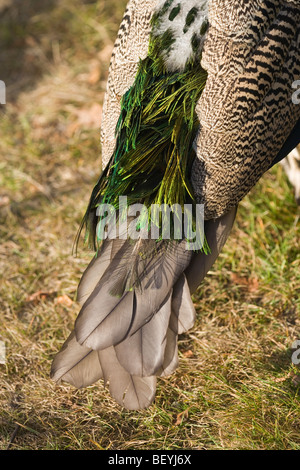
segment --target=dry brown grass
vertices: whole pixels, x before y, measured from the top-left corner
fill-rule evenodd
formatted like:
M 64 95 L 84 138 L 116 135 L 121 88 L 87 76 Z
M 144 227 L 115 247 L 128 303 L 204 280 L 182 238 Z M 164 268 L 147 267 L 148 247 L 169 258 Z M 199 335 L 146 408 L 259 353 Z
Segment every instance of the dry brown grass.
M 8 85 L 7 103 L 1 113 L 0 234 L 0 340 L 5 341 L 7 356 L 6 364 L 0 364 L 0 449 L 27 449 L 300 449 L 299 380 L 297 369 L 291 362 L 291 345 L 299 336 L 299 210 L 294 201 L 292 192 L 280 167 L 267 174 L 241 205 L 235 227 L 225 250 L 194 298 L 198 313 L 196 325 L 190 333 L 180 337 L 180 368 L 172 377 L 160 380 L 155 404 L 147 411 L 127 412 L 114 403 L 101 383 L 83 390 L 75 390 L 67 385 L 55 386 L 49 378 L 51 361 L 70 331 L 79 308 L 73 300 L 79 279 L 92 254 L 82 249 L 77 258 L 71 255 L 74 237 L 100 168 L 99 132 L 101 107 L 111 49 L 125 3 L 116 1 L 63 0 L 59 2 L 22 1 L 2 12 L 0 20 L 1 62 L 5 64 L 2 78 Z

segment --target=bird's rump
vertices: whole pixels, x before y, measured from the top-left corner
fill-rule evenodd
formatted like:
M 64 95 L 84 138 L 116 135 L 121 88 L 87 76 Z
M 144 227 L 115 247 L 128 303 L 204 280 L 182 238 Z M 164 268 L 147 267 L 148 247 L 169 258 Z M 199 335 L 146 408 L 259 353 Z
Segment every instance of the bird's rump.
M 84 273 L 78 287 L 77 299 L 81 306 L 73 331 L 53 361 L 51 375 L 56 382 L 63 380 L 79 388 L 103 379 L 116 401 L 130 410 L 148 407 L 154 401 L 157 378 L 172 374 L 178 365 L 178 336 L 193 327 L 196 315 L 191 295 L 203 280 L 223 248 L 235 220 L 237 204 L 269 167 L 300 117 L 300 106 L 296 107 L 289 96 L 289 88 L 300 73 L 299 31 L 300 7 L 297 1 L 185 0 L 130 0 L 122 22 L 111 60 L 102 124 L 103 171 L 93 190 L 83 223 L 96 254 Z M 202 251 L 188 249 L 186 236 L 175 238 L 172 229 L 170 239 L 144 237 L 99 237 L 99 208 L 103 203 L 111 205 L 120 220 L 120 198 L 126 196 L 127 204 L 141 203 L 147 210 L 143 225 L 148 231 L 152 204 L 178 205 L 184 210 L 185 204 L 204 204 L 204 234 Z M 176 59 L 176 53 L 185 42 L 188 47 L 185 61 Z

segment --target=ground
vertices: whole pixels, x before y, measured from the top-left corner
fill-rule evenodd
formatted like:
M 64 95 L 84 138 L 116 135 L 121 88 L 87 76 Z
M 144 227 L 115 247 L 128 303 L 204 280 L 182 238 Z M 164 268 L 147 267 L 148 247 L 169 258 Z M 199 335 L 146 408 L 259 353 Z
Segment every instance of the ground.
M 300 449 L 300 404 L 299 395 L 300 371 L 291 359 L 293 342 L 299 338 L 300 288 L 300 243 L 299 210 L 283 170 L 279 165 L 266 174 L 240 205 L 235 226 L 223 252 L 194 297 L 198 315 L 195 327 L 179 340 L 180 366 L 173 376 L 159 380 L 156 401 L 148 410 L 129 412 L 116 405 L 101 382 L 80 391 L 65 384 L 57 387 L 49 378 L 51 362 L 73 325 L 80 308 L 74 300 L 77 284 L 92 254 L 81 244 L 77 257 L 72 254 L 72 245 L 92 188 L 100 172 L 101 158 L 99 135 L 101 108 L 112 46 L 126 1 L 106 0 L 16 1 L 0 1 L 0 60 L 3 65 L 0 78 L 7 84 L 7 104 L 1 107 L 0 218 L 0 340 L 6 349 L 6 362 L 0 365 L 0 449 L 227 449 Z

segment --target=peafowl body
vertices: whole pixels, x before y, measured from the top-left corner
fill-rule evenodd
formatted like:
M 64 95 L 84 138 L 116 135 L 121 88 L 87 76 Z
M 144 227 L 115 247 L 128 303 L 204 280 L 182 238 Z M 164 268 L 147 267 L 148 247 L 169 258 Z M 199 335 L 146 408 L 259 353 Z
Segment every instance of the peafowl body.
M 96 254 L 83 276 L 78 287 L 78 300 L 82 306 L 73 331 L 54 360 L 51 373 L 55 381 L 65 380 L 77 387 L 85 387 L 101 379 L 108 383 L 111 395 L 123 406 L 129 409 L 146 408 L 154 401 L 157 377 L 170 375 L 178 365 L 177 336 L 192 327 L 196 318 L 191 296 L 214 262 L 227 239 L 235 219 L 237 204 L 275 162 L 285 157 L 300 141 L 300 106 L 292 101 L 292 85 L 300 76 L 300 0 L 279 1 L 257 0 L 129 0 L 112 56 L 103 113 L 102 136 L 103 172 L 93 190 L 83 223 Z M 192 209 L 189 221 L 191 231 L 176 233 L 176 214 L 168 237 L 161 234 L 163 214 L 155 219 L 156 237 L 149 237 L 153 221 L 152 207 L 177 207 L 179 211 L 203 206 L 204 230 L 201 234 L 201 244 L 191 249 L 189 234 L 197 233 L 198 221 Z M 126 213 L 137 235 L 134 239 L 128 235 L 127 225 L 112 236 L 98 230 L 108 222 L 100 210 L 103 206 L 113 209 L 119 223 Z M 128 212 L 133 205 L 140 205 L 140 215 L 136 218 Z

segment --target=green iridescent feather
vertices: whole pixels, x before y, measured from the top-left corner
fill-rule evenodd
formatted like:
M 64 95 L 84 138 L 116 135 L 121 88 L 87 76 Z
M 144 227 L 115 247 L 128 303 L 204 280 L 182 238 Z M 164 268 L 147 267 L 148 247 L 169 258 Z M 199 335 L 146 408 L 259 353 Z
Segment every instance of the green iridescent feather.
M 162 55 L 167 53 L 173 42 L 172 35 L 168 29 L 162 36 L 151 35 L 147 57 L 140 61 L 134 84 L 122 97 L 120 117 L 116 129 L 116 147 L 110 161 L 93 190 L 82 225 L 86 225 L 89 240 L 96 249 L 98 245 L 96 230 L 97 220 L 96 209 L 100 204 L 107 203 L 119 209 L 119 196 L 127 196 L 128 205 L 142 202 L 148 209 L 153 204 L 172 206 L 177 203 L 183 208 L 185 204 L 196 204 L 189 178 L 195 154 L 193 145 L 199 125 L 195 109 L 206 82 L 207 75 L 201 66 L 199 57 L 188 62 L 184 70 L 179 72 L 167 72 Z M 159 15 L 153 18 L 153 25 L 159 21 Z M 206 253 L 209 249 L 204 241 L 203 249 Z

